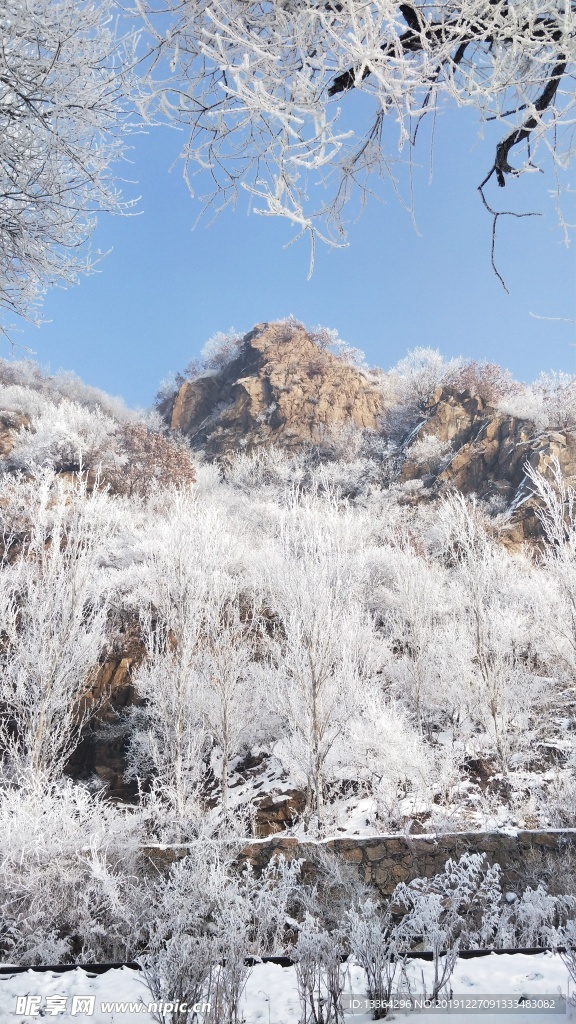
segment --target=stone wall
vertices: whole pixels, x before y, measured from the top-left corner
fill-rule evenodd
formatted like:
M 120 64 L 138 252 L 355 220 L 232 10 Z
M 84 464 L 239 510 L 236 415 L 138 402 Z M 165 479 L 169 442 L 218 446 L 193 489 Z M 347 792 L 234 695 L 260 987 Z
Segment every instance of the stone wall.
M 441 871 L 449 858 L 457 859 L 465 852 L 484 852 L 490 864 L 498 863 L 502 870 L 502 891 L 518 891 L 530 885 L 535 887 L 540 880 L 547 882 L 554 888 L 553 875 L 565 873 L 572 857 L 576 859 L 576 830 L 526 831 L 514 833 L 458 833 L 438 835 L 388 836 L 352 839 L 331 839 L 321 843 L 301 842 L 294 838 L 278 837 L 253 842 L 243 850 L 242 857 L 251 862 L 257 870 L 263 868 L 274 854 L 283 854 L 287 860 L 302 858 L 310 863 L 311 871 L 319 848 L 324 848 L 338 855 L 357 869 L 363 880 L 374 883 L 385 897 L 390 895 L 397 883 L 420 877 L 429 877 Z

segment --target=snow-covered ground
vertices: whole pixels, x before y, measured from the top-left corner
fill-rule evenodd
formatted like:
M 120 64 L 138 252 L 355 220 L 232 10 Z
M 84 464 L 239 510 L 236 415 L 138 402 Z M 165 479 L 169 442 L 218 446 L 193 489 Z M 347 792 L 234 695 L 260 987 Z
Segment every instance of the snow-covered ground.
M 0 1024 L 27 1024 L 35 1019 L 88 1022 L 92 1024 L 150 1024 L 158 1019 L 151 1010 L 145 1009 L 152 1000 L 142 975 L 133 969 L 113 969 L 102 975 L 94 975 L 80 969 L 60 974 L 54 972 L 40 973 L 32 971 L 0 976 Z M 505 996 L 536 998 L 546 996 L 565 997 L 570 990 L 567 971 L 559 956 L 549 953 L 535 955 L 515 954 L 492 955 L 458 962 L 452 978 L 453 996 L 479 1000 Z M 294 969 L 268 963 L 255 966 L 249 978 L 242 1006 L 245 1024 L 298 1024 L 301 1017 Z M 448 1016 L 453 1024 L 502 1024 L 503 1013 L 435 1012 L 429 1014 L 432 1024 L 442 1024 Z M 503 1014 L 516 1024 L 557 1024 L 567 1016 L 562 1003 L 561 1012 L 525 1012 L 521 1010 Z M 407 975 L 413 995 L 422 994 L 424 982 L 429 992 L 433 967 L 429 962 L 416 959 L 411 961 Z M 362 999 L 364 995 L 364 982 L 362 969 L 349 967 L 346 989 Z M 369 1024 L 371 1014 L 361 1011 L 350 1015 L 349 1019 L 361 1024 Z M 408 1017 L 409 1013 L 397 1011 L 389 1015 L 388 1020 Z M 92 1011 L 89 1001 L 92 996 L 94 1001 Z

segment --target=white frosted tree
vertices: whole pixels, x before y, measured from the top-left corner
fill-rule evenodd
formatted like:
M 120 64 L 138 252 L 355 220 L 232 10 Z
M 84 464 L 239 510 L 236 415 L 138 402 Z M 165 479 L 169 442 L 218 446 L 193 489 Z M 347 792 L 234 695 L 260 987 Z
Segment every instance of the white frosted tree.
M 542 610 L 546 623 L 546 634 L 549 639 L 554 659 L 573 680 L 576 673 L 576 489 L 566 481 L 557 458 L 546 475 L 527 465 L 526 470 L 538 501 L 537 514 L 543 529 L 545 541 L 545 549 L 542 564 L 547 599 Z
M 510 556 L 489 537 L 480 511 L 474 502 L 456 494 L 445 499 L 437 518 L 447 532 L 446 555 L 453 564 L 454 583 L 460 593 L 461 619 L 461 643 L 466 663 L 463 667 L 463 704 L 467 704 L 470 715 L 481 725 L 503 773 L 509 772 L 512 754 L 520 754 L 528 745 L 527 727 L 530 714 L 542 695 L 541 684 L 534 669 L 534 639 L 537 625 L 534 613 L 533 581 L 529 563 L 521 555 Z
M 241 596 L 228 587 L 227 592 L 214 594 L 209 610 L 209 616 L 198 665 L 202 683 L 201 705 L 204 727 L 217 746 L 220 762 L 221 801 L 224 817 L 228 817 L 229 803 L 229 765 L 261 710 L 261 672 L 255 671 L 254 646 L 258 639 L 257 609 L 246 602 L 243 609 Z
M 409 544 L 401 544 L 391 551 L 388 560 L 390 577 L 388 585 L 377 595 L 378 607 L 385 636 L 392 652 L 387 668 L 387 673 L 401 699 L 405 701 L 414 716 L 420 735 L 430 726 L 434 711 L 442 707 L 448 711 L 453 703 L 453 675 L 447 663 L 453 649 L 454 617 L 454 600 L 446 573 L 438 566 L 416 553 Z
M 147 785 L 143 789 L 143 797 L 162 841 L 184 842 L 202 832 L 204 825 L 210 832 L 211 824 L 208 818 L 203 823 L 202 793 L 207 747 L 207 737 L 203 729 L 199 696 L 201 681 L 194 667 L 194 637 L 189 645 L 181 635 L 177 640 L 169 630 L 149 618 L 143 630 L 148 658 L 135 673 L 133 679 L 137 696 L 142 703 L 130 709 L 129 720 L 131 726 L 127 776 Z
M 346 737 L 353 719 L 359 715 L 362 688 L 372 677 L 374 670 L 372 625 L 362 608 L 359 598 L 359 568 L 355 555 L 359 537 L 351 527 L 349 514 L 339 512 L 335 501 L 319 499 L 313 495 L 294 499 L 281 525 L 277 552 L 268 556 L 268 585 L 271 605 L 279 619 L 272 651 L 273 682 L 271 689 L 271 705 L 282 717 L 286 732 L 283 738 L 284 754 L 306 784 L 305 824 L 309 825 L 312 815 L 316 816 L 319 833 L 325 828 L 326 783 L 337 778 L 341 770 L 352 763 L 351 752 L 346 750 Z
M 118 40 L 113 0 L 79 3 L 74 0 L 4 0 L 0 13 L 0 309 L 35 319 L 37 301 L 49 284 L 74 282 L 80 272 L 89 272 L 94 262 L 83 245 L 92 233 L 98 211 L 121 212 L 125 209 L 111 166 L 121 157 L 127 128 L 132 66 L 134 62 L 134 40 L 127 36 Z
M 20 541 L 20 553 L 13 557 L 14 540 L 4 532 L 6 559 L 0 570 L 0 597 L 3 628 L 0 685 L 0 741 L 6 770 L 14 777 L 59 778 L 79 739 L 83 727 L 98 708 L 98 701 L 90 691 L 104 646 L 112 581 L 105 563 L 102 529 L 106 516 L 107 496 L 89 492 L 83 480 L 68 486 L 49 473 L 37 476 L 30 534 Z
M 240 617 L 239 562 L 243 548 L 227 527 L 225 511 L 201 505 L 190 491 L 175 491 L 168 497 L 165 521 L 148 541 L 146 560 L 138 593 L 143 603 L 143 621 L 147 658 L 134 677 L 136 690 L 144 704 L 132 710 L 132 729 L 129 775 L 152 778 L 151 800 L 164 828 L 181 840 L 213 826 L 202 811 L 201 790 L 213 740 L 220 746 L 222 800 L 225 808 L 228 801 L 228 764 L 250 719 L 253 691 L 250 679 L 250 639 Z
M 420 412 L 424 409 L 427 403 L 438 388 L 453 381 L 464 363 L 458 358 L 445 360 L 437 349 L 426 347 L 418 347 L 408 352 L 387 375 L 397 401 L 404 406 Z

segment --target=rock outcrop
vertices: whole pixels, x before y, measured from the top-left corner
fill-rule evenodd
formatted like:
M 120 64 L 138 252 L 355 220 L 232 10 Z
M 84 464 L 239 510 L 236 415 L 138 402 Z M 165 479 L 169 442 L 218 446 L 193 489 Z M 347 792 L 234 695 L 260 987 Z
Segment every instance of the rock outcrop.
M 250 451 L 273 444 L 289 450 L 312 444 L 329 452 L 335 437 L 350 428 L 386 432 L 384 390 L 367 374 L 324 349 L 299 324 L 287 322 L 258 324 L 240 343 L 236 354 L 221 369 L 182 383 L 174 395 L 159 406 L 167 425 L 187 436 L 192 448 L 213 459 L 235 452 Z M 526 463 L 546 474 L 555 459 L 569 482 L 576 480 L 576 431 L 538 431 L 532 422 L 504 414 L 478 394 L 453 385 L 438 388 L 423 411 L 421 425 L 408 428 L 399 481 L 422 480 L 430 497 L 454 489 L 491 502 L 495 511 L 511 511 L 504 542 L 513 547 L 539 539 L 541 530 L 526 473 Z M 426 438 L 437 443 L 421 448 Z M 428 449 L 435 457 L 422 457 Z
M 0 405 L 0 460 L 4 460 L 8 458 L 13 446 L 15 437 L 20 429 L 29 426 L 31 418 L 23 414 L 2 410 Z
M 278 444 L 292 449 L 304 443 L 322 444 L 333 432 L 349 426 L 377 430 L 384 408 L 382 394 L 362 371 L 317 345 L 304 329 L 296 325 L 258 324 L 243 340 L 238 355 L 220 371 L 182 384 L 174 396 L 160 406 L 160 411 L 171 428 L 185 434 L 194 450 L 203 450 L 208 457 L 217 457 L 235 450 L 251 450 L 262 445 Z
M 424 421 L 417 434 L 418 439 L 432 437 L 449 447 L 447 456 L 440 462 L 435 473 L 411 457 L 409 448 L 401 473 L 403 482 L 428 476 L 427 483 L 433 485 L 438 493 L 454 490 L 494 502 L 497 508 L 511 511 L 510 526 L 504 538 L 507 543 L 514 545 L 539 538 L 541 531 L 531 487 L 526 475 L 527 464 L 546 476 L 555 460 L 569 483 L 576 481 L 576 431 L 567 430 L 538 432 L 532 422 L 501 414 L 477 395 L 445 387 L 438 389 L 429 403 Z

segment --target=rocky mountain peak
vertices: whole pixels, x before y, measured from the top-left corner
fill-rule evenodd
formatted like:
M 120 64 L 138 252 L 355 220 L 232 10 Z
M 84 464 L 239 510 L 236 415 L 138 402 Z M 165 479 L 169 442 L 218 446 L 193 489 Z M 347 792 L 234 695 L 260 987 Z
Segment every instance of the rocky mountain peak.
M 203 451 L 212 458 L 234 450 L 250 450 L 261 445 L 278 443 L 287 448 L 293 448 L 305 443 L 319 444 L 333 432 L 347 426 L 377 430 L 384 408 L 382 393 L 363 371 L 319 345 L 302 326 L 289 322 L 257 324 L 242 340 L 234 357 L 220 369 L 183 382 L 175 394 L 160 405 L 160 411 L 171 428 L 185 434 L 194 449 Z

